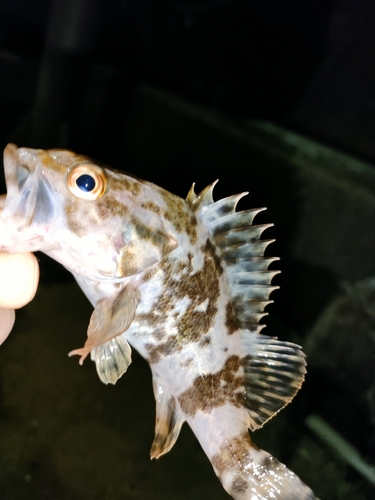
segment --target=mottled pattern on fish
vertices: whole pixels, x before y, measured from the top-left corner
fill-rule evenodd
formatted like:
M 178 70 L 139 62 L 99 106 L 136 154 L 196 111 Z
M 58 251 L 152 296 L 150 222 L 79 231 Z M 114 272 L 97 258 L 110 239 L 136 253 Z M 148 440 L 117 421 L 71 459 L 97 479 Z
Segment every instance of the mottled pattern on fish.
M 184 420 L 190 425 L 228 493 L 238 500 L 296 499 L 303 500 L 315 498 L 311 490 L 280 462 L 253 444 L 248 433 L 260 427 L 291 400 L 302 384 L 305 371 L 305 362 L 301 347 L 260 334 L 260 322 L 272 291 L 271 280 L 277 272 L 267 268 L 275 258 L 264 258 L 264 250 L 272 240 L 260 240 L 261 233 L 271 225 L 253 225 L 253 218 L 261 209 L 236 212 L 237 203 L 244 193 L 213 202 L 213 184 L 196 196 L 193 186 L 185 200 L 149 183 L 124 173 L 101 167 L 85 157 L 65 150 L 35 150 L 8 145 L 5 151 L 4 162 L 8 193 L 2 216 L 8 228 L 1 245 L 3 251 L 43 251 L 70 270 L 94 307 L 84 346 L 69 353 L 79 355 L 81 364 L 88 354 L 95 363 L 99 377 L 105 383 L 113 383 L 124 374 L 131 361 L 131 344 L 149 363 L 152 371 L 156 406 L 156 427 L 150 457 L 157 458 L 172 449 Z

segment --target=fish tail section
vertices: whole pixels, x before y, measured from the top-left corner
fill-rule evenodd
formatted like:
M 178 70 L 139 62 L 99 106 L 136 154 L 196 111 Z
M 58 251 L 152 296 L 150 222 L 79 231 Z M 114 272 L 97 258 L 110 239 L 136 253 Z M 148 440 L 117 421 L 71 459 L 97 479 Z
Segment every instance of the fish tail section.
M 256 447 L 247 433 L 236 437 L 222 450 L 212 457 L 212 463 L 215 471 L 222 483 L 225 490 L 236 500 L 264 500 L 268 499 L 289 500 L 312 500 L 317 498 L 312 491 L 293 472 L 271 455 L 263 450 Z
M 187 420 L 197 436 L 214 469 L 224 488 L 234 500 L 318 500 L 312 490 L 301 481 L 298 476 L 291 471 L 283 464 L 271 455 L 258 447 L 253 443 L 244 424 L 236 426 L 238 433 L 233 435 L 233 426 L 226 426 L 221 428 L 220 422 L 228 421 L 228 415 L 224 418 L 217 415 L 219 419 L 213 422 L 213 415 L 201 413 L 192 420 Z M 226 413 L 224 406 L 221 413 Z M 232 434 L 228 434 L 231 429 Z

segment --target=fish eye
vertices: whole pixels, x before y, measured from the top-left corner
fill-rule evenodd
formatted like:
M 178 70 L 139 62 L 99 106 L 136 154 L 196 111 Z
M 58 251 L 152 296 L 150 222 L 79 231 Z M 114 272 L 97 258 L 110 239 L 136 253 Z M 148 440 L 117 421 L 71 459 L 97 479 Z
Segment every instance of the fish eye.
M 96 183 L 95 178 L 88 174 L 83 174 L 76 178 L 76 184 L 81 191 L 86 192 L 90 192 L 94 190 L 96 185 Z
M 68 186 L 71 192 L 77 197 L 88 200 L 96 200 L 104 194 L 106 187 L 106 178 L 103 170 L 95 165 L 89 164 L 81 164 L 70 171 L 68 175 Z

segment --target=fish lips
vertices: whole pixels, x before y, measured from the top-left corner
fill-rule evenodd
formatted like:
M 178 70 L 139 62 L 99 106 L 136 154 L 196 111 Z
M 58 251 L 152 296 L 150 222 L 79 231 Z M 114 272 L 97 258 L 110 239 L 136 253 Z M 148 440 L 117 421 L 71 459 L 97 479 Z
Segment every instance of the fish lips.
M 45 228 L 51 220 L 54 212 L 53 199 L 53 192 L 50 185 L 37 161 L 36 155 L 32 150 L 25 148 L 18 148 L 13 144 L 8 144 L 4 151 L 4 169 L 7 191 L 4 207 L 1 213 L 1 219 L 5 222 L 8 236 L 5 240 L 17 242 L 21 239 L 25 241 L 21 234 L 24 230 L 26 239 L 35 239 L 37 235 L 37 229 L 43 227 Z M 8 246 L 2 237 L 3 247 Z M 30 233 L 31 228 L 35 230 L 34 236 Z

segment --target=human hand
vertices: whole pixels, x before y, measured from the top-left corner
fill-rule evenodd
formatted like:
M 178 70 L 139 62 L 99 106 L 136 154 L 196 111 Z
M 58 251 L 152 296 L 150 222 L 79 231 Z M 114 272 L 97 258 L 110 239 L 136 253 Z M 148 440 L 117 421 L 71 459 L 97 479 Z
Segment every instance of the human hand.
M 15 309 L 22 307 L 32 300 L 36 292 L 39 278 L 39 267 L 36 259 L 34 255 L 30 253 L 20 253 L 16 254 L 4 253 L 0 253 L 0 345 L 6 339 L 12 329 L 15 319 Z M 5 224 L 0 220 L 0 248 L 1 246 L 1 237 L 5 229 Z M 5 195 L 0 195 L 0 212 L 3 207 L 5 200 Z
M 32 300 L 35 295 L 37 289 L 39 277 L 39 268 L 37 260 L 33 254 L 29 253 L 10 254 L 4 253 L 0 253 L 0 344 L 6 339 L 12 329 L 15 319 L 15 309 L 22 307 Z
M 22 307 L 32 300 L 35 295 L 37 289 L 39 277 L 39 267 L 36 259 L 34 255 L 30 253 L 8 254 L 4 253 L 0 253 L 0 344 L 6 339 L 13 327 L 15 319 L 15 309 Z

